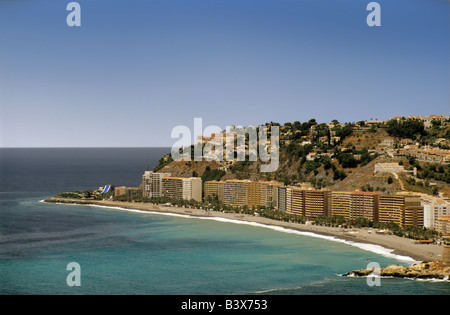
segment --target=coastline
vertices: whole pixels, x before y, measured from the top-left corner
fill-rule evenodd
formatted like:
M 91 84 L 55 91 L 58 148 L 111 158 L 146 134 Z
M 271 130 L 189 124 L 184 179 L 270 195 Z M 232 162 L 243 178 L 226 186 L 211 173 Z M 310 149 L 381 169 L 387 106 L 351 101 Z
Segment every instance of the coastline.
M 441 259 L 442 251 L 442 246 L 434 244 L 415 244 L 414 240 L 391 235 L 377 234 L 366 228 L 348 230 L 342 228 L 285 222 L 267 218 L 244 214 L 228 213 L 189 208 L 183 208 L 146 203 L 97 200 L 84 200 L 52 197 L 44 200 L 43 202 L 106 207 L 134 211 L 140 211 L 171 215 L 176 215 L 201 219 L 208 219 L 236 223 L 242 223 L 266 227 L 285 232 L 296 232 L 300 234 L 326 238 L 332 241 L 338 241 L 347 243 L 363 249 L 401 260 L 411 264 L 423 261 L 435 261 Z

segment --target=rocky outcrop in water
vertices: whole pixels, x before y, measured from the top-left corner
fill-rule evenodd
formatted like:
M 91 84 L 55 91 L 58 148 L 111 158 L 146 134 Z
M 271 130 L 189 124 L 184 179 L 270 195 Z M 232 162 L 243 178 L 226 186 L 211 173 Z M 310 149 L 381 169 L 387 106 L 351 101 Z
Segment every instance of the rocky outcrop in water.
M 375 268 L 363 269 L 359 270 L 355 270 L 343 275 L 346 276 L 351 276 L 362 277 L 371 275 L 373 272 L 382 277 L 412 278 L 413 279 L 433 279 L 450 280 L 450 266 L 446 265 L 440 261 L 436 261 L 434 262 L 424 262 L 407 267 L 397 265 L 393 265 L 377 270 Z

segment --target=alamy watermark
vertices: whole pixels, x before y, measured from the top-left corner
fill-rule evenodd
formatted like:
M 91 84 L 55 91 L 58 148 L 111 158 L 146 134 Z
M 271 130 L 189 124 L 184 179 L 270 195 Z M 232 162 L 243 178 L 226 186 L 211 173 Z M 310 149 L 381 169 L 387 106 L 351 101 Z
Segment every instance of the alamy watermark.
M 71 11 L 66 18 L 66 22 L 69 27 L 75 26 L 80 27 L 81 25 L 81 5 L 77 2 L 71 2 L 67 4 L 66 9 L 67 11 Z M 366 5 L 366 10 L 371 12 L 367 16 L 366 21 L 367 25 L 371 27 L 376 26 L 381 26 L 381 8 L 379 2 L 371 2 Z
M 78 262 L 71 262 L 67 265 L 66 270 L 71 271 L 68 275 L 66 279 L 66 284 L 71 287 L 76 286 L 81 286 L 81 268 Z
M 72 11 L 67 15 L 66 19 L 66 22 L 69 27 L 77 26 L 81 26 L 81 7 L 79 3 L 77 2 L 71 2 L 67 4 L 66 9 L 68 11 Z
M 367 277 L 366 282 L 368 286 L 381 286 L 381 270 L 380 265 L 376 262 L 370 262 L 367 266 L 366 270 L 373 270 Z
M 221 162 L 226 161 L 257 161 L 259 156 L 259 161 L 271 163 L 261 163 L 260 172 L 274 172 L 278 169 L 279 161 L 279 126 L 261 126 L 254 126 L 242 127 L 228 126 L 224 132 L 220 127 L 212 125 L 203 129 L 202 122 L 202 118 L 194 118 L 194 132 L 197 136 L 194 145 L 184 145 L 192 139 L 192 134 L 190 128 L 183 125 L 179 125 L 173 128 L 171 133 L 171 137 L 179 140 L 174 143 L 171 150 L 172 159 L 176 161 L 200 161 L 204 160 Z
M 369 4 L 368 2 L 366 9 L 367 11 L 371 11 L 368 15 L 366 19 L 366 21 L 367 25 L 371 27 L 376 26 L 381 26 L 381 8 L 378 2 L 371 2 Z

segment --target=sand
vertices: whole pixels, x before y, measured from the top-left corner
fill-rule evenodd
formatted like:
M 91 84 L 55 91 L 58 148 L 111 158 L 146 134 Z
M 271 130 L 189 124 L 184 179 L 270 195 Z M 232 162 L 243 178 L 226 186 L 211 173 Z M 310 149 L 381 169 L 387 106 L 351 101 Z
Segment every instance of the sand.
M 176 214 L 196 217 L 213 218 L 219 218 L 257 223 L 272 226 L 280 227 L 298 231 L 314 233 L 320 235 L 330 236 L 339 239 L 361 244 L 368 244 L 377 245 L 392 250 L 392 254 L 410 257 L 414 262 L 427 261 L 433 261 L 441 259 L 442 253 L 442 246 L 435 244 L 417 244 L 414 240 L 393 235 L 377 234 L 375 230 L 368 228 L 346 229 L 335 227 L 330 227 L 307 224 L 303 224 L 286 222 L 250 215 L 220 212 L 216 211 L 206 211 L 201 209 L 183 208 L 159 205 L 148 203 L 109 201 L 85 200 L 57 198 L 50 198 L 45 201 L 54 202 L 84 204 L 88 204 L 95 205 L 156 212 L 170 214 Z

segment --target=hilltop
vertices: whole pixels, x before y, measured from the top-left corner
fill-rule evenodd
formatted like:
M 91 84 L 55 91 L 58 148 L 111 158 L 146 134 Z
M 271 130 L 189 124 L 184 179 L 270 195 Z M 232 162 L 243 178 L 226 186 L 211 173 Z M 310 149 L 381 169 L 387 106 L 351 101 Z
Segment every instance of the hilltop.
M 278 180 L 289 186 L 306 182 L 317 188 L 326 188 L 332 190 L 356 190 L 379 191 L 393 193 L 404 190 L 410 190 L 430 194 L 437 194 L 440 190 L 445 194 L 450 186 L 450 117 L 432 115 L 427 117 L 409 116 L 408 118 L 396 117 L 386 121 L 363 121 L 342 124 L 335 120 L 330 123 L 319 123 L 314 119 L 302 123 L 298 121 L 282 125 L 272 122 L 264 124 L 269 127 L 279 126 L 279 166 L 276 172 L 260 173 L 260 161 L 200 161 L 173 161 L 169 153 L 161 158 L 154 171 L 167 172 L 180 177 L 198 176 L 206 180 L 248 179 L 253 180 Z M 406 172 L 375 172 L 378 163 L 395 163 Z M 205 139 L 214 139 L 214 135 L 205 135 Z M 203 147 L 206 141 L 202 141 Z

